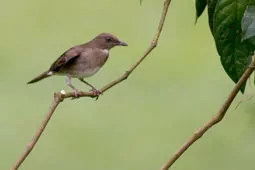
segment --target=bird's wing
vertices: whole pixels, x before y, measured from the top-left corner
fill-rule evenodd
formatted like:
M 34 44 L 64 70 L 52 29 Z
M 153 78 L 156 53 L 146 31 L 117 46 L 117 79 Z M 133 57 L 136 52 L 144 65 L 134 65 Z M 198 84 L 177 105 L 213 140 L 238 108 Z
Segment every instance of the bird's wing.
M 64 66 L 69 62 L 76 58 L 81 54 L 81 49 L 80 51 L 78 47 L 74 47 L 68 50 L 59 57 L 51 66 L 49 70 L 55 72 L 57 72 Z

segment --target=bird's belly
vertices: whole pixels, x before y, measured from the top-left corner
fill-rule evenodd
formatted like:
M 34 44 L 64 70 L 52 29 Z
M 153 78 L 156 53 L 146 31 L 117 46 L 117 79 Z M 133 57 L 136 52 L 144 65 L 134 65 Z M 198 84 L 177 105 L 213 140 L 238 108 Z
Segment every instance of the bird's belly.
M 79 76 L 84 77 L 88 77 L 93 75 L 99 71 L 100 69 L 100 67 L 97 67 L 93 69 L 90 69 L 83 71 L 81 75 Z
M 68 74 L 72 77 L 81 78 L 89 77 L 93 75 L 99 71 L 100 69 L 100 67 L 95 67 L 97 68 L 89 68 L 82 70 L 76 71 L 72 70 L 74 71 L 70 71 L 66 74 Z

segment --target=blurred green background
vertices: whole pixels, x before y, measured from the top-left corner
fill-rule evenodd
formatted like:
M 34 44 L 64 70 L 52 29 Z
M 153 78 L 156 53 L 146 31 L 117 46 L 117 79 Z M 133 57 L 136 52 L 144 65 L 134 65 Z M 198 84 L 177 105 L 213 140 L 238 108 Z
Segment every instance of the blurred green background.
M 173 0 L 166 21 L 158 46 L 132 75 L 128 80 L 106 92 L 98 101 L 88 98 L 83 98 L 73 101 L 68 99 L 58 107 L 53 117 L 35 148 L 20 169 L 25 170 L 103 170 L 158 170 L 168 159 L 193 133 L 216 113 L 234 85 L 225 73 L 220 63 L 208 25 L 207 15 L 203 14 L 195 27 L 195 0 Z M 1 79 L 0 158 L 0 170 L 9 169 L 23 151 L 42 121 L 53 99 L 53 92 L 62 90 L 71 91 L 66 85 L 64 77 L 57 76 L 29 86 L 25 83 L 46 69 L 60 54 L 71 46 L 85 42 L 102 32 L 111 32 L 130 45 L 126 48 L 114 48 L 111 52 L 111 56 L 108 62 L 98 74 L 86 80 L 99 88 L 123 74 L 143 53 L 148 46 L 155 33 L 161 13 L 163 1 L 144 0 L 141 7 L 138 0 L 132 1 L 111 0 L 107 1 L 91 0 L 56 1 L 44 0 L 10 0 L 1 2 L 0 10 L 1 64 Z M 237 110 L 233 110 L 238 102 L 246 98 L 253 91 L 249 86 L 244 96 L 239 94 L 229 111 L 224 121 L 211 130 L 184 154 L 184 156 L 171 168 L 177 170 L 191 169 L 202 170 L 237 170 L 241 169 L 254 170 L 255 140 L 254 132 L 255 128 L 254 100 L 243 103 Z M 73 80 L 73 84 L 84 91 L 89 89 L 77 80 Z

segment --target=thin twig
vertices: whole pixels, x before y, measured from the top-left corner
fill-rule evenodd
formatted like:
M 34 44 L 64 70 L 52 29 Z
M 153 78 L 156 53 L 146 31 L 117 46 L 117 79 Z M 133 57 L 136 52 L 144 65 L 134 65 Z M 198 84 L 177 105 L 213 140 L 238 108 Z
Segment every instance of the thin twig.
M 37 132 L 30 143 L 28 144 L 26 149 L 19 158 L 11 169 L 14 170 L 18 169 L 19 167 L 26 158 L 30 153 L 36 144 L 40 137 L 42 133 L 46 127 L 49 121 L 55 110 L 61 101 L 63 101 L 63 100 L 59 95 L 58 97 L 56 93 L 54 96 L 54 100 L 46 116 Z
M 248 67 L 231 92 L 226 100 L 216 115 L 208 122 L 194 133 L 174 154 L 168 161 L 161 169 L 162 170 L 167 170 L 174 164 L 176 160 L 178 160 L 181 155 L 193 144 L 199 139 L 212 127 L 221 121 L 224 117 L 226 113 L 232 102 L 236 96 L 242 86 L 247 80 L 255 69 L 255 60 L 254 60 L 251 65 L 252 66 Z
M 18 159 L 11 169 L 11 170 L 15 170 L 19 168 L 20 166 L 30 153 L 33 149 L 40 137 L 48 123 L 55 110 L 60 103 L 61 102 L 65 99 L 68 98 L 74 98 L 75 96 L 74 92 L 65 93 L 65 94 L 59 92 L 54 94 L 54 100 L 49 111 L 46 116 L 40 127 L 36 133 L 34 137 L 20 157 Z M 171 0 L 165 0 L 163 9 L 161 17 L 158 28 L 154 37 L 149 47 L 142 57 L 127 71 L 119 78 L 115 80 L 104 86 L 100 91 L 104 92 L 108 90 L 119 83 L 128 78 L 128 77 L 139 65 L 148 55 L 157 45 L 165 20 Z M 91 98 L 97 97 L 91 92 L 79 92 L 79 97 L 93 97 Z

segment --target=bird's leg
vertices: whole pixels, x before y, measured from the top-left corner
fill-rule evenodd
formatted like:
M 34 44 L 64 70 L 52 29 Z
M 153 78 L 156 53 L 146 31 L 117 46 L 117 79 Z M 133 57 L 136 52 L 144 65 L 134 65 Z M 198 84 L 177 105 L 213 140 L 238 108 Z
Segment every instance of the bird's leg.
M 103 94 L 102 91 L 99 90 L 92 85 L 85 81 L 84 79 L 80 78 L 79 80 L 92 88 L 91 92 L 92 91 L 97 97 L 96 99 L 98 99 L 98 96 L 101 94 Z
M 74 90 L 75 96 L 77 99 L 79 97 L 79 93 L 77 89 L 71 84 L 71 77 L 70 76 L 66 76 L 66 84 Z

